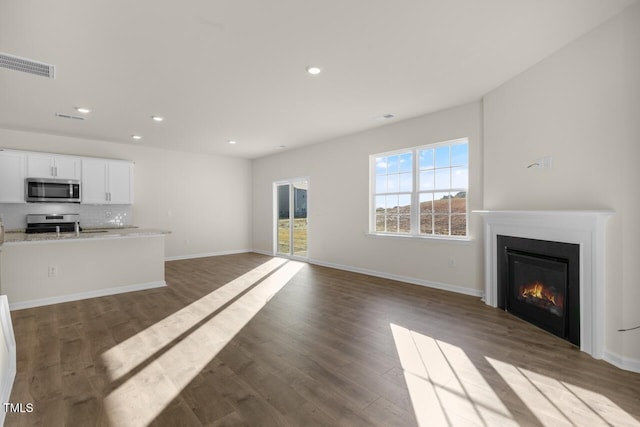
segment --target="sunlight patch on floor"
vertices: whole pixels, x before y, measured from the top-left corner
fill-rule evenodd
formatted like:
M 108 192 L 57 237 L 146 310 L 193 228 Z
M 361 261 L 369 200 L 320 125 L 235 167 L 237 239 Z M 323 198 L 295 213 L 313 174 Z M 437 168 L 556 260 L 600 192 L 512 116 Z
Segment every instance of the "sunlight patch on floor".
M 298 262 L 279 260 L 284 265 L 184 338 L 159 356 L 154 356 L 152 360 L 142 360 L 146 365 L 110 393 L 104 400 L 105 408 L 112 425 L 125 426 L 145 426 L 152 422 L 192 380 L 233 338 L 300 270 L 306 264 Z M 110 362 L 116 367 L 117 377 L 122 374 L 121 365 L 128 364 L 128 355 L 124 352 L 110 353 Z M 173 335 L 194 320 L 182 310 L 171 316 L 186 316 L 186 320 L 177 322 L 182 327 L 173 329 L 171 321 L 165 325 Z M 152 357 L 161 346 L 156 343 L 153 348 L 157 350 L 146 352 L 148 358 Z M 235 296 L 242 291 L 243 286 L 238 284 Z M 211 302 L 215 305 L 223 305 L 214 298 Z M 207 306 L 197 309 L 200 316 Z M 226 301 L 234 297 L 229 294 L 225 294 Z M 146 350 L 144 346 L 135 353 Z M 264 275 L 256 274 L 257 280 Z M 209 313 L 215 310 L 209 307 Z M 274 263 L 268 264 L 274 268 Z
M 176 312 L 104 352 L 101 356 L 112 381 L 116 381 L 129 373 L 142 363 L 211 314 L 284 264 L 287 260 L 280 258 L 273 258 Z
M 404 373 L 418 425 L 422 427 L 429 426 L 472 425 L 491 426 L 495 425 L 506 426 L 518 426 L 511 414 L 465 353 L 460 348 L 394 324 L 390 324 L 397 351 Z
M 561 425 L 574 426 L 640 426 L 639 422 L 608 398 L 602 395 L 565 382 L 500 361 L 487 357 L 486 359 L 544 426 L 557 426 Z

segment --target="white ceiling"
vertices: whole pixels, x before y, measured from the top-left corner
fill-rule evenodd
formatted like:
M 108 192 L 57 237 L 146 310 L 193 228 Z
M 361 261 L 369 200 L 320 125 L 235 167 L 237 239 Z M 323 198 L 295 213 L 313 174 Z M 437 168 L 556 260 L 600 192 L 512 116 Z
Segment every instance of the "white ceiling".
M 0 127 L 215 154 L 255 158 L 299 146 L 319 142 L 475 100 L 635 2 L 635 0 L 216 0 L 153 1 L 149 0 L 0 0 L 0 52 L 57 65 L 55 80 L 0 68 Z M 55 113 L 76 114 L 75 106 L 87 106 L 93 110 L 85 121 L 56 118 Z M 316 77 L 305 73 L 306 66 L 319 65 L 324 71 Z M 164 123 L 154 123 L 149 117 L 154 114 L 166 117 Z M 397 116 L 393 120 L 376 119 L 387 112 Z M 131 134 L 142 134 L 143 140 L 132 141 Z M 239 141 L 233 146 L 227 143 L 230 138 Z

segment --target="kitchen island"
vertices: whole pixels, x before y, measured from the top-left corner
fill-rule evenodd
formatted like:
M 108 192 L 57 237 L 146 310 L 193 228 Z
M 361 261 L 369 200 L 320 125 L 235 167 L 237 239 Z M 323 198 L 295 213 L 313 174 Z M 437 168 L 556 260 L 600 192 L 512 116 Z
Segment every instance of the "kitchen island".
M 12 310 L 165 286 L 164 273 L 164 238 L 170 232 L 162 230 L 135 228 L 117 228 L 113 229 L 91 229 L 78 233 L 48 233 L 28 234 L 20 232 L 7 232 L 2 250 L 0 276 L 0 293 L 7 295 Z

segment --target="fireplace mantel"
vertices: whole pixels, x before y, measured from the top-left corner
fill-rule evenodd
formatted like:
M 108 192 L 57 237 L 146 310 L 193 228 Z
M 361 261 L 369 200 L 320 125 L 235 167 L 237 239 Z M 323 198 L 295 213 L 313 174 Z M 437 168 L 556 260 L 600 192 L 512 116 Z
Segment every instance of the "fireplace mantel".
M 580 349 L 598 359 L 603 359 L 605 347 L 605 281 L 605 227 L 607 219 L 615 212 L 611 211 L 581 210 L 570 211 L 566 210 L 547 211 L 483 210 L 473 212 L 483 215 L 485 226 L 485 289 L 484 302 L 492 307 L 497 307 L 497 236 L 501 235 L 578 244 L 580 248 L 580 304 L 581 308 L 580 329 Z

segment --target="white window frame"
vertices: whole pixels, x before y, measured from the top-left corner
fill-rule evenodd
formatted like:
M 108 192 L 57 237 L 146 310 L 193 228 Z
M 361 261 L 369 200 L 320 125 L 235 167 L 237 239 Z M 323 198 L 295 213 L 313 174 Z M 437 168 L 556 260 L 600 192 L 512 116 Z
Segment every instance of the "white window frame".
M 463 143 L 467 144 L 469 155 L 466 168 L 470 169 L 470 148 L 469 139 L 465 137 L 456 139 L 379 153 L 371 154 L 369 161 L 370 165 L 369 176 L 370 180 L 369 197 L 369 234 L 374 236 L 448 240 L 461 241 L 469 241 L 469 179 L 467 178 L 467 188 L 457 188 L 451 187 L 447 189 L 427 191 L 432 193 L 466 191 L 465 215 L 465 223 L 466 227 L 464 236 L 457 235 L 425 234 L 420 234 L 420 194 L 426 192 L 419 189 L 420 164 L 419 150 L 434 149 L 444 146 L 451 146 Z M 376 171 L 376 158 L 387 156 L 400 155 L 408 152 L 412 153 L 412 192 L 384 193 L 394 195 L 411 194 L 411 202 L 410 233 L 376 231 L 376 195 Z M 451 233 L 451 219 L 453 215 L 449 211 L 449 233 Z

